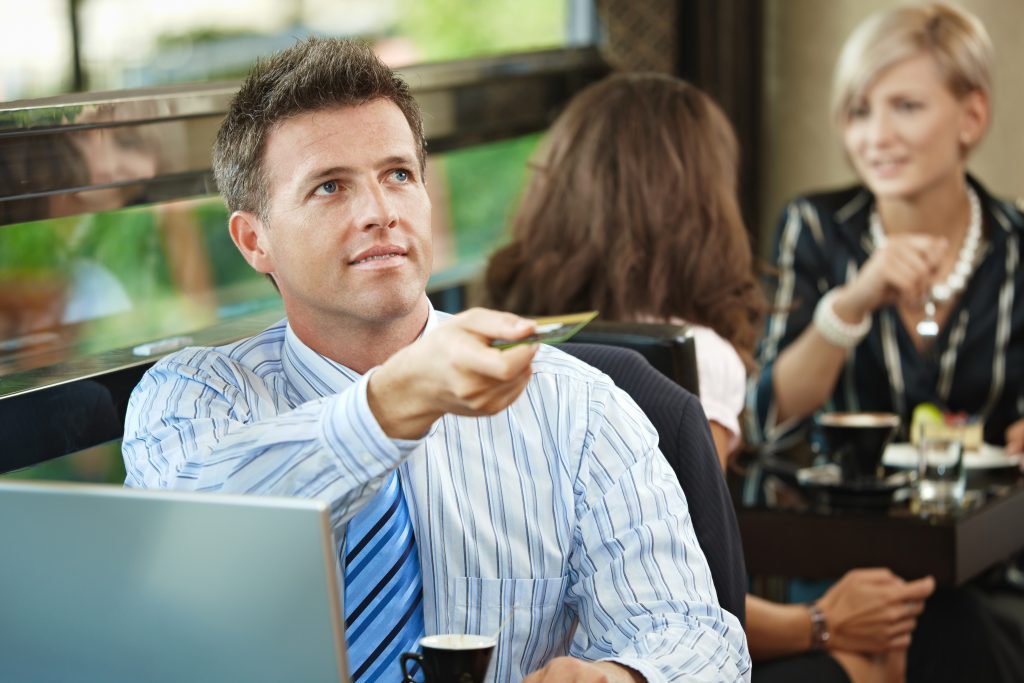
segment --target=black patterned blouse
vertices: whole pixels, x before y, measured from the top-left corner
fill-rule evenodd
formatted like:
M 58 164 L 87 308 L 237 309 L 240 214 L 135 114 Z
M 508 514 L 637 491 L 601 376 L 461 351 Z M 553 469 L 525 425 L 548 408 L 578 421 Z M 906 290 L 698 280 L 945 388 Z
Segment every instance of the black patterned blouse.
M 848 356 L 831 398 L 822 410 L 892 411 L 901 414 L 904 433 L 913 407 L 922 402 L 932 402 L 952 411 L 963 411 L 985 419 L 985 441 L 1003 445 L 1005 429 L 1024 414 L 1024 216 L 1017 205 L 993 198 L 973 178 L 968 178 L 982 202 L 984 240 L 978 251 L 975 270 L 930 350 L 918 352 L 894 305 L 874 311 L 871 332 Z M 811 322 L 815 305 L 827 291 L 850 280 L 874 250 L 867 223 L 874 196 L 862 186 L 798 198 L 785 207 L 779 223 L 773 255 L 777 271 L 769 280 L 774 292 L 774 312 L 769 316 L 759 350 L 760 372 L 752 377 L 748 395 L 748 438 L 755 443 L 771 443 L 792 432 L 791 426 L 774 424 L 772 367 L 780 351 L 796 339 Z

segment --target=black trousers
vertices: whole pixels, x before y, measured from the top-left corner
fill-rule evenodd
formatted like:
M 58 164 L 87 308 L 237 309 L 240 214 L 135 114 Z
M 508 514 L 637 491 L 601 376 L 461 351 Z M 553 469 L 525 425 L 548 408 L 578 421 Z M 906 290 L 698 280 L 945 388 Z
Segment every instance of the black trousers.
M 755 662 L 752 671 L 752 683 L 850 683 L 850 679 L 838 662 L 826 653 L 821 651 L 804 653 L 798 655 L 762 662 Z
M 908 655 L 907 672 L 908 683 L 957 683 L 971 681 L 1018 683 L 1024 680 L 1024 596 L 1011 590 L 982 583 L 975 583 L 958 589 L 940 589 L 928 600 L 925 610 L 919 618 Z
M 939 589 L 930 597 L 918 622 L 908 654 L 907 683 L 1024 683 L 1024 592 L 982 581 L 956 589 Z M 783 683 L 801 681 L 820 683 L 849 683 L 849 679 L 837 661 L 825 653 L 815 652 L 753 664 L 752 683 Z

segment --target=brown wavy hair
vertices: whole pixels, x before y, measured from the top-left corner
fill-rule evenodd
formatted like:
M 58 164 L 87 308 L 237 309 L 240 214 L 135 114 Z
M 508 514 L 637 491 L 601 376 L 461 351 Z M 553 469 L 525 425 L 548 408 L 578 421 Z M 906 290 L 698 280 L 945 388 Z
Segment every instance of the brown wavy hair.
M 485 275 L 486 305 L 527 315 L 543 315 L 595 309 L 607 320 L 666 319 L 677 317 L 712 328 L 735 347 L 750 369 L 766 301 L 754 275 L 752 251 L 737 201 L 738 145 L 732 129 L 721 109 L 702 91 L 682 80 L 659 74 L 616 74 L 586 88 L 573 99 L 550 129 L 542 158 L 511 221 L 511 242 L 492 256 Z

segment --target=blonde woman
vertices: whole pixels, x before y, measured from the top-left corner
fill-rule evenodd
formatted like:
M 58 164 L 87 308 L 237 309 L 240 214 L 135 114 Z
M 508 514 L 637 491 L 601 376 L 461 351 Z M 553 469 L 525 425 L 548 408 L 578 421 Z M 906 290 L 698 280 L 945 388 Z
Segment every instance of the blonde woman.
M 861 181 L 858 186 L 797 198 L 783 210 L 775 246 L 774 304 L 759 351 L 759 374 L 747 396 L 752 436 L 766 442 L 778 442 L 820 410 L 896 411 L 908 426 L 913 407 L 927 401 L 984 418 L 984 439 L 1018 453 L 1024 445 L 1024 217 L 1012 203 L 996 199 L 966 169 L 967 159 L 988 129 L 991 112 L 993 46 L 977 18 L 948 4 L 933 2 L 896 7 L 869 17 L 852 33 L 841 53 L 834 78 L 833 113 L 848 159 Z M 908 678 L 921 681 L 1024 680 L 1022 626 L 1001 627 L 990 608 L 991 596 L 973 588 L 935 593 L 919 620 L 908 656 Z
M 855 187 L 797 198 L 784 209 L 775 248 L 777 271 L 774 308 L 760 351 L 761 371 L 750 401 L 755 433 L 768 442 L 821 409 L 888 411 L 900 413 L 906 426 L 914 406 L 927 401 L 984 418 L 986 442 L 1005 445 L 1012 452 L 1024 449 L 1022 378 L 1024 371 L 1024 218 L 1013 204 L 992 197 L 980 182 L 966 173 L 966 161 L 987 130 L 990 117 L 992 47 L 984 28 L 975 17 L 944 3 L 900 7 L 870 17 L 851 35 L 840 56 L 834 83 L 833 112 L 848 159 L 862 181 Z

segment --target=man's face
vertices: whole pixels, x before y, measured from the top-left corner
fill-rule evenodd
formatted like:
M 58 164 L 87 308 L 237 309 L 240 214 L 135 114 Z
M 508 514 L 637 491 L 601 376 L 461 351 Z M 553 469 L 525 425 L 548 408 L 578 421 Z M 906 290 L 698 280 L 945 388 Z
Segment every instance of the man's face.
M 413 133 L 399 108 L 389 100 L 380 99 L 363 105 L 333 108 L 303 114 L 282 122 L 268 136 L 263 161 L 268 181 L 268 219 L 257 231 L 264 256 L 251 262 L 259 271 L 273 274 L 293 325 L 316 329 L 335 329 L 340 325 L 380 326 L 402 320 L 419 313 L 431 267 L 430 204 L 420 171 Z

